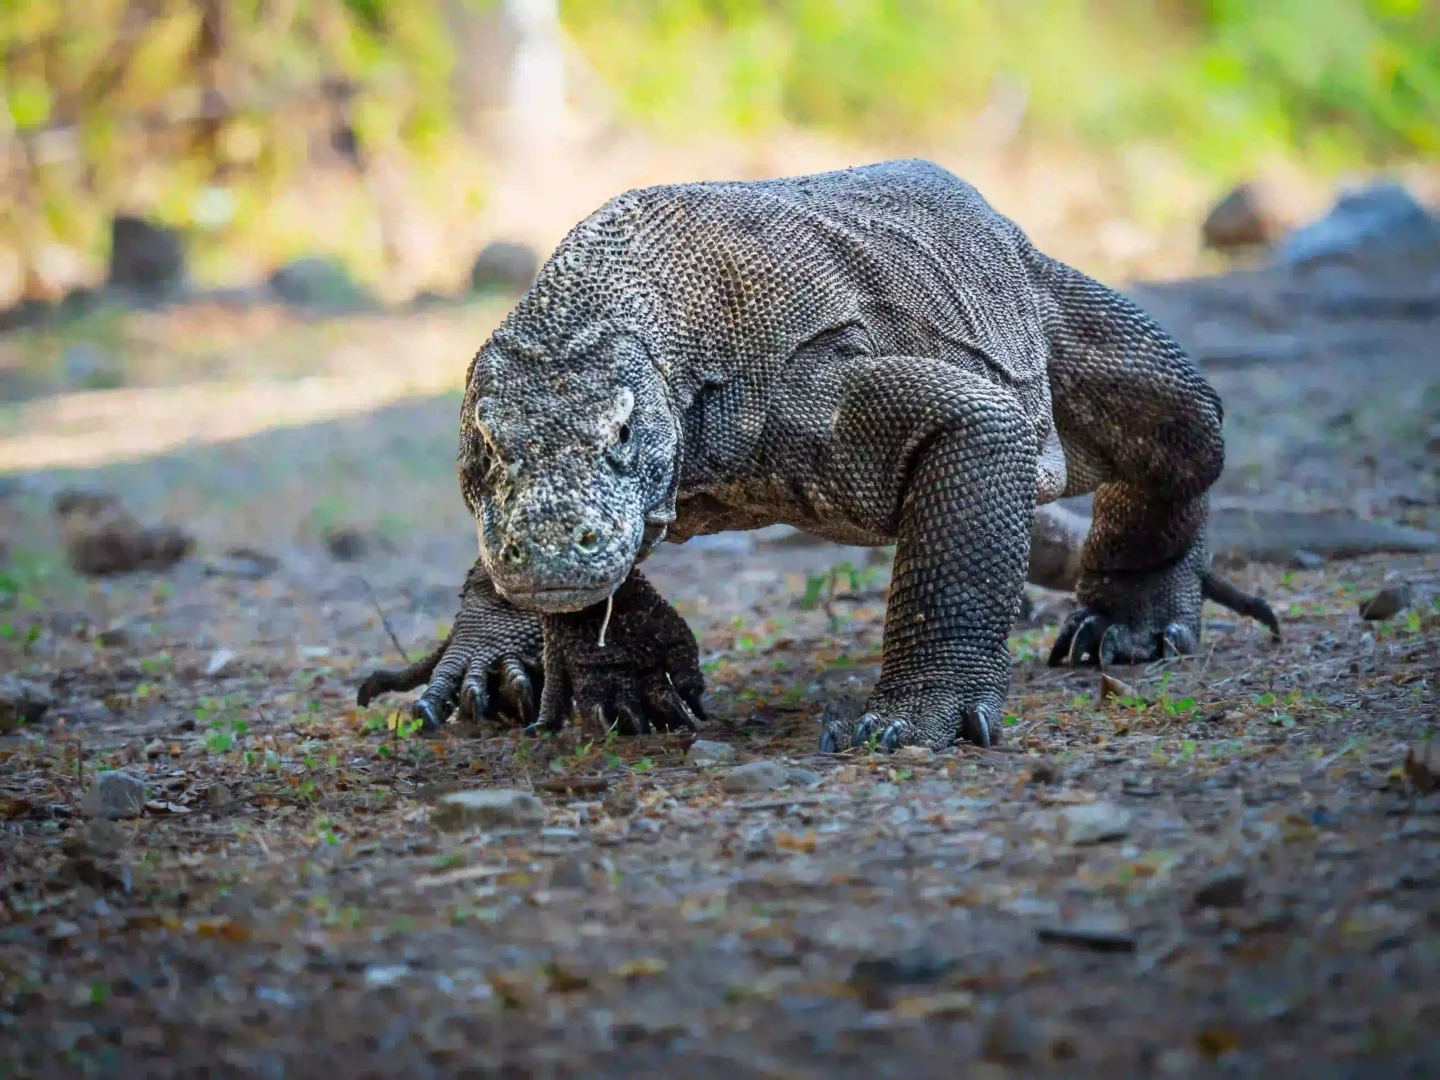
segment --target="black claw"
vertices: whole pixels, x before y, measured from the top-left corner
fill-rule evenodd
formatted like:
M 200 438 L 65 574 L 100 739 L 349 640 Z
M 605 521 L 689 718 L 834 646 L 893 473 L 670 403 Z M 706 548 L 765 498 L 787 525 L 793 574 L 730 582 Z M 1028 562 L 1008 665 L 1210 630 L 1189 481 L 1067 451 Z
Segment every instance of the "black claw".
M 852 746 L 857 749 L 867 747 L 880 723 L 880 719 L 875 713 L 867 713 L 857 721 L 852 739 Z
M 533 722 L 536 718 L 538 709 L 534 685 L 529 676 L 517 662 L 509 661 L 502 667 L 500 693 L 525 723 Z
M 961 735 L 969 742 L 983 748 L 989 748 L 992 744 L 991 725 L 985 709 L 972 706 L 964 710 L 960 730 Z
M 1123 634 L 1122 628 L 1117 624 L 1112 623 L 1105 626 L 1095 651 L 1097 665 L 1101 671 L 1117 662 L 1117 657 L 1123 661 L 1133 658 L 1125 654 L 1129 651 L 1121 649 Z
M 671 719 L 670 728 L 681 727 L 693 732 L 697 730 L 697 719 L 690 705 L 675 690 L 669 690 L 664 698 L 665 712 Z
M 459 705 L 461 718 L 466 721 L 477 724 L 484 720 L 488 705 L 488 696 L 481 680 L 472 674 L 464 682 L 459 697 Z
M 821 753 L 833 754 L 842 753 L 844 748 L 840 746 L 840 736 L 834 724 L 828 723 L 822 726 L 819 749 Z
M 443 710 L 439 708 L 431 697 L 427 694 L 414 702 L 412 706 L 412 718 L 421 721 L 423 730 L 429 731 L 438 730 L 449 710 Z
M 644 709 L 636 707 L 628 703 L 619 703 L 616 708 L 617 714 L 621 721 L 629 728 L 631 733 L 643 736 L 652 735 L 652 727 Z

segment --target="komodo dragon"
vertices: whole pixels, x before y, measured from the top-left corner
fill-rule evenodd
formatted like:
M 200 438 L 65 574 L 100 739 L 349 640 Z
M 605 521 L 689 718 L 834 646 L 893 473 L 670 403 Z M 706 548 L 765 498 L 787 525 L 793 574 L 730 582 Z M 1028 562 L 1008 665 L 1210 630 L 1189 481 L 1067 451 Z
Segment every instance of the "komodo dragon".
M 1176 344 L 1143 312 L 1109 288 L 1041 253 L 970 185 L 928 161 L 904 160 L 797 178 L 658 186 L 620 194 L 578 224 L 559 245 L 528 292 L 471 361 L 460 418 L 458 470 L 462 495 L 478 522 L 479 557 L 467 577 L 453 630 L 431 655 L 405 669 L 373 672 L 357 694 L 362 707 L 379 694 L 428 685 L 413 714 L 433 726 L 459 707 L 471 720 L 516 712 L 536 730 L 560 730 L 572 712 L 626 734 L 695 726 L 704 686 L 693 633 L 635 568 L 661 540 L 784 523 L 844 544 L 897 545 L 879 679 L 862 715 L 825 721 L 821 748 L 996 743 L 1012 668 L 1006 640 L 1022 600 L 1037 505 L 1094 490 L 1094 520 L 1083 546 L 1076 609 L 1062 626 L 1049 663 L 1136 663 L 1198 647 L 1202 596 L 1278 625 L 1268 607 L 1211 574 L 1205 541 L 1208 490 L 1223 470 L 1222 402 Z

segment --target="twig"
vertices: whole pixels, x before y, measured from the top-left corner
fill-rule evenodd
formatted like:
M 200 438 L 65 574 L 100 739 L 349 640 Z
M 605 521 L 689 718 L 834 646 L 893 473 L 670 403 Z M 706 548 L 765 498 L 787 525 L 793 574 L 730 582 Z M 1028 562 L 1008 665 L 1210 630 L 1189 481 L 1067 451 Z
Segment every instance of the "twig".
M 410 659 L 384 612 L 373 589 L 367 579 L 362 575 L 357 575 L 365 589 L 380 620 L 383 627 L 400 656 L 402 663 L 408 664 Z

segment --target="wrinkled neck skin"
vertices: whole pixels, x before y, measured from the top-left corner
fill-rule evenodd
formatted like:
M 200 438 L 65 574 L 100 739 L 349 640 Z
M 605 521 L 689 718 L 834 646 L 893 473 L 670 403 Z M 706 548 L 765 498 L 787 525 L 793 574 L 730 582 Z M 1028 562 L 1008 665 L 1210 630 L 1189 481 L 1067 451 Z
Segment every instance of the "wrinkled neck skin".
M 523 306 L 494 334 L 472 363 L 462 410 L 458 462 L 462 491 L 476 519 L 480 556 L 498 592 L 521 609 L 552 613 L 581 610 L 607 600 L 664 536 L 674 519 L 681 466 L 680 425 L 672 391 L 645 336 L 621 320 L 594 321 L 566 337 L 527 325 Z

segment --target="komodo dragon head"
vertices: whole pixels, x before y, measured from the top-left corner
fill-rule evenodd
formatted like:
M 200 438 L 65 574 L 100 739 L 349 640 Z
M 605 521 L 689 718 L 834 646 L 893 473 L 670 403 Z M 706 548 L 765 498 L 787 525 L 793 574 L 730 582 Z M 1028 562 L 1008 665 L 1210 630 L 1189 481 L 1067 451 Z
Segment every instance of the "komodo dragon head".
M 592 328 L 556 348 L 511 323 L 497 330 L 472 363 L 461 419 L 458 464 L 463 495 L 476 518 L 480 553 L 499 593 L 520 608 L 545 612 L 575 611 L 607 599 L 660 538 L 674 517 L 678 429 L 661 376 L 638 337 L 613 329 Z

